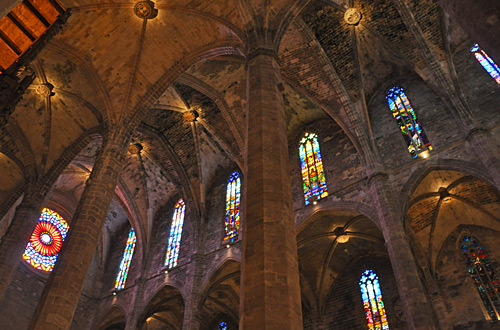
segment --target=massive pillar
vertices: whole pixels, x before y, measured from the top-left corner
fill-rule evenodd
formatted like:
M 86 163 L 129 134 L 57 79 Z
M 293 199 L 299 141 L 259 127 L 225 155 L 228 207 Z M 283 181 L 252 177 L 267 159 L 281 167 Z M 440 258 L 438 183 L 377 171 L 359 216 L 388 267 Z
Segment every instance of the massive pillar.
M 447 14 L 476 42 L 499 64 L 500 58 L 500 1 L 482 0 L 436 0 Z
M 2 243 L 0 246 L 0 299 L 4 296 L 11 281 L 14 273 L 19 263 L 22 259 L 22 255 L 25 249 L 31 234 L 35 227 L 42 208 L 43 196 L 26 192 L 22 202 L 17 208 L 11 224 L 6 234 L 2 239 Z
M 299 282 L 297 249 L 295 227 L 292 214 L 292 202 L 289 171 L 288 145 L 280 74 L 276 51 L 271 47 L 255 47 L 249 54 L 247 60 L 247 107 L 246 111 L 247 127 L 245 162 L 244 195 L 246 203 L 244 207 L 242 275 L 242 284 L 240 314 L 240 329 L 250 330 L 255 329 L 302 329 L 301 303 Z
M 427 298 L 426 292 L 419 275 L 419 270 L 416 264 L 410 245 L 404 232 L 403 223 L 403 219 L 400 219 L 393 210 L 392 205 L 396 204 L 395 200 L 390 200 L 388 192 L 390 191 L 386 178 L 382 173 L 371 177 L 369 183 L 372 196 L 374 200 L 391 263 L 397 283 L 400 296 L 404 309 L 409 329 L 429 330 L 436 329 L 434 312 Z
M 43 330 L 69 329 L 84 285 L 85 279 L 93 257 L 109 206 L 114 195 L 115 187 L 125 160 L 126 150 L 125 142 L 106 141 L 96 160 L 89 180 L 83 193 L 72 221 L 68 236 L 63 246 L 57 263 L 45 288 L 30 325 L 30 329 Z

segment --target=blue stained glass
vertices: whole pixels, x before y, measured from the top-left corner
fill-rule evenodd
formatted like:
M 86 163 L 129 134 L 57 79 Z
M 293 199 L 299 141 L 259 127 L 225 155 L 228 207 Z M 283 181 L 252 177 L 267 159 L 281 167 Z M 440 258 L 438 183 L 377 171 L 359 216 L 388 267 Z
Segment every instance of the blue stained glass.
M 131 228 L 129 234 L 126 244 L 121 262 L 119 267 L 119 271 L 115 283 L 115 289 L 120 290 L 124 288 L 125 284 L 128 274 L 132 258 L 134 253 L 136 242 L 136 236 L 133 228 Z
M 479 47 L 477 43 L 471 48 L 470 52 L 475 56 L 477 60 L 490 75 L 496 82 L 496 83 L 500 85 L 500 69 L 494 61 L 488 56 L 484 50 Z
M 462 252 L 465 259 L 466 269 L 469 275 L 475 284 L 489 318 L 493 320 L 500 320 L 500 299 L 499 295 L 500 287 L 500 283 L 495 271 L 479 242 L 475 237 L 467 235 L 462 236 L 461 246 Z
M 394 86 L 387 92 L 386 97 L 390 109 L 395 119 L 406 142 L 410 154 L 415 158 L 423 151 L 428 150 L 432 150 L 432 147 L 422 127 L 419 122 L 407 96 L 401 87 Z
M 182 235 L 183 224 L 185 211 L 185 205 L 184 200 L 180 199 L 175 206 L 173 215 L 168 244 L 167 251 L 165 259 L 165 264 L 169 269 L 177 266 L 179 251 L 180 247 L 180 243 Z
M 224 241 L 232 243 L 238 239 L 238 235 L 240 222 L 240 214 L 241 182 L 241 178 L 239 172 L 235 171 L 230 175 L 227 186 L 226 193 L 226 204 L 225 227 L 225 232 Z
M 299 154 L 301 165 L 301 169 L 303 181 L 303 186 L 305 201 L 305 205 L 309 204 L 314 200 L 318 200 L 328 196 L 326 181 L 323 167 L 321 154 L 316 134 L 307 132 L 300 142 L 299 149 Z
M 225 321 L 221 321 L 218 326 L 218 330 L 228 330 L 228 326 L 226 322 Z
M 367 325 L 370 330 L 384 330 L 389 329 L 386 313 L 379 282 L 378 277 L 372 270 L 365 270 L 362 274 L 359 283 L 365 312 L 365 316 L 367 320 Z

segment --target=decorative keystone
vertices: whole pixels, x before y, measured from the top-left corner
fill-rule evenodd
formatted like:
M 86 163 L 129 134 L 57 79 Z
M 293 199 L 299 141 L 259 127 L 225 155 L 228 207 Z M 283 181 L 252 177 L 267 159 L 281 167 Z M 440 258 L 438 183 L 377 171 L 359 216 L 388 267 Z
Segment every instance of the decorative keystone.
M 360 21 L 362 16 L 360 11 L 356 8 L 348 8 L 345 13 L 344 15 L 344 19 L 348 25 L 357 25 Z
M 48 83 L 44 83 L 36 87 L 36 93 L 40 95 L 45 97 L 54 95 L 52 92 L 52 91 L 54 87 L 52 84 Z
M 158 13 L 158 10 L 154 8 L 155 4 L 151 1 L 149 0 L 145 0 L 147 1 L 140 1 L 135 4 L 134 11 L 136 15 L 137 16 L 142 19 L 152 19 L 156 17 Z
M 198 112 L 194 110 L 190 110 L 183 113 L 183 118 L 185 122 L 192 122 L 196 121 L 196 120 L 199 116 Z
M 131 143 L 128 148 L 128 152 L 131 154 L 136 155 L 140 154 L 141 150 L 142 152 L 143 146 L 139 143 Z
M 335 236 L 336 234 L 337 242 L 343 244 L 348 242 L 349 241 L 349 237 L 347 233 L 345 232 L 345 228 L 343 227 L 339 227 L 335 228 L 334 232 Z

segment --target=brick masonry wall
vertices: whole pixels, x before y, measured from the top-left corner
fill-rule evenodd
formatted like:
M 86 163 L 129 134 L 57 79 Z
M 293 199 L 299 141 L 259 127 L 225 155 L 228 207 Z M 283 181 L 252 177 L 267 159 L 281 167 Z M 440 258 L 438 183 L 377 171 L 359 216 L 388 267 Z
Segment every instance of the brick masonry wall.
M 5 329 L 26 329 L 36 308 L 37 303 L 40 298 L 48 276 L 42 272 L 32 269 L 23 259 L 13 276 L 14 279 L 8 289 L 4 298 L 0 303 L 1 308 L 0 319 L 0 328 Z

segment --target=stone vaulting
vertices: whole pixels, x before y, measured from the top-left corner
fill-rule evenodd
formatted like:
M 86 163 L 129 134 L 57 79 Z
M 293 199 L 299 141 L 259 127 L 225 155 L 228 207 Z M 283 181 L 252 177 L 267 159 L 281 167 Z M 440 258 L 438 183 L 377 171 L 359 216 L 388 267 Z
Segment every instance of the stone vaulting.
M 500 329 L 500 70 L 492 64 L 488 75 L 470 48 L 487 53 L 492 61 L 500 61 L 500 3 L 489 0 L 154 0 L 1 0 L 0 13 L 0 329 L 192 330 L 377 329 Z M 365 300 L 360 288 L 373 288 L 361 274 L 375 274 L 383 301 Z M 315 136 L 318 149 L 306 162 L 301 159 L 306 136 Z M 240 213 L 239 234 L 225 239 L 227 220 Z M 316 179 L 325 182 L 325 192 L 305 199 L 304 193 Z M 387 94 L 391 88 L 405 101 L 391 111 Z M 241 192 L 226 188 L 233 172 L 240 173 Z M 43 208 L 51 209 L 67 222 L 67 234 L 56 216 L 39 217 Z M 168 247 L 179 246 L 174 265 L 165 263 Z M 115 284 L 120 269 L 125 275 L 122 287 Z M 35 254 L 46 253 L 40 262 Z

